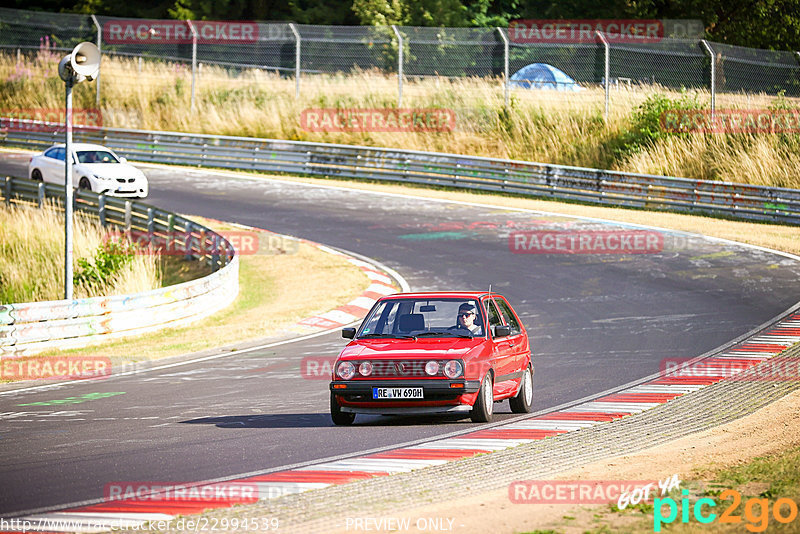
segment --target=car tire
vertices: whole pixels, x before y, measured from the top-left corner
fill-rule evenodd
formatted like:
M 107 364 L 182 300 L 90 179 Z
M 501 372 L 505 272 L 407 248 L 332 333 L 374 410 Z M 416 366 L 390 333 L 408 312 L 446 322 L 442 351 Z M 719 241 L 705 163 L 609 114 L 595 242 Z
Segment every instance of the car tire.
M 519 391 L 515 397 L 509 399 L 509 404 L 513 413 L 530 413 L 532 408 L 533 392 L 533 373 L 530 365 L 528 365 L 524 371 Z
M 88 178 L 84 177 L 82 177 L 79 181 L 79 189 L 91 191 L 91 183 Z
M 342 412 L 334 394 L 331 392 L 330 399 L 330 409 L 332 421 L 336 425 L 343 426 L 350 425 L 354 422 L 356 414 L 352 413 Z
M 478 423 L 483 423 L 491 421 L 492 417 L 494 400 L 493 395 L 493 379 L 491 373 L 487 373 L 483 380 L 475 403 L 470 413 L 471 421 Z
M 31 173 L 31 179 L 35 181 L 43 181 L 43 177 L 41 171 L 38 169 L 33 169 Z

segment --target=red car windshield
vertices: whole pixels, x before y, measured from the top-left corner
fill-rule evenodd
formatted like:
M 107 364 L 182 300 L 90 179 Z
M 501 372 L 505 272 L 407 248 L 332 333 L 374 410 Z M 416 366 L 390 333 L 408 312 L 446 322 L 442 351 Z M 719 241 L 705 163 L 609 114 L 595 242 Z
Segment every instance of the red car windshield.
M 365 320 L 358 335 L 359 338 L 450 337 L 472 337 L 484 335 L 484 320 L 477 300 L 471 299 L 387 299 L 379 303 Z

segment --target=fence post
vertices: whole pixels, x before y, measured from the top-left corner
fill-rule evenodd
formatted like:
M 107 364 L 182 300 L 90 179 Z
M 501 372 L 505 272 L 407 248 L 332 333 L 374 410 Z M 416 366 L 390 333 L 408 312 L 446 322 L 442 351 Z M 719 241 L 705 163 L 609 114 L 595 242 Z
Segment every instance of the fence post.
M 4 185 L 4 192 L 6 205 L 10 205 L 11 203 L 12 178 L 6 175 Z
M 395 25 L 391 25 L 392 28 L 398 40 L 398 108 L 402 108 L 403 73 L 403 50 L 404 44 L 402 36 Z
M 295 51 L 295 77 L 296 81 L 295 94 L 297 100 L 300 94 L 300 84 L 301 62 L 301 38 L 299 32 L 296 27 L 295 23 L 290 23 L 289 26 L 294 35 L 296 44 Z
M 504 33 L 503 28 L 498 27 L 496 28 L 502 39 L 504 44 L 504 104 L 507 109 L 509 105 L 509 41 L 507 35 Z
M 38 183 L 37 198 L 38 208 L 42 208 L 43 205 L 45 200 L 45 184 L 42 182 Z
M 608 42 L 602 32 L 596 30 L 596 35 L 604 46 L 604 118 L 607 124 L 609 115 L 610 85 L 610 47 Z
M 95 15 L 92 13 L 91 18 L 97 30 L 97 46 L 100 53 L 100 57 L 102 58 L 102 29 Z M 98 70 L 95 80 L 96 80 L 96 105 L 99 109 L 100 101 L 100 97 L 101 89 L 100 85 L 101 81 L 100 76 L 100 70 Z
M 701 45 L 708 54 L 710 61 L 710 80 L 711 102 L 711 113 L 712 123 L 715 119 L 715 107 L 716 85 L 716 74 L 714 53 L 710 46 L 706 40 L 700 40 Z
M 191 96 L 191 111 L 195 111 L 195 96 L 196 76 L 197 60 L 196 62 L 197 50 L 197 34 L 195 29 L 191 21 L 187 20 L 188 25 L 192 35 L 192 73 Z

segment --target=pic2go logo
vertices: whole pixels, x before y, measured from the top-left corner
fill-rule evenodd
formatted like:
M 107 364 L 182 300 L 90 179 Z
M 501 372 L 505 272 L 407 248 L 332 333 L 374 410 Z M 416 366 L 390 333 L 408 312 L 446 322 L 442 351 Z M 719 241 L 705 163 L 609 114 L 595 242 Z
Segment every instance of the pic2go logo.
M 654 532 L 661 532 L 662 525 L 674 523 L 680 512 L 680 522 L 685 523 L 690 523 L 690 511 L 696 521 L 702 524 L 709 524 L 718 519 L 718 523 L 738 524 L 742 522 L 742 516 L 736 514 L 742 500 L 741 495 L 738 491 L 731 489 L 726 489 L 718 496 L 721 501 L 731 499 L 731 503 L 719 516 L 711 510 L 717 506 L 717 502 L 713 499 L 708 497 L 697 500 L 692 507 L 689 502 L 687 490 L 682 490 L 683 497 L 678 504 L 673 498 L 655 498 L 654 503 L 654 511 L 653 528 Z M 745 528 L 751 532 L 764 532 L 768 527 L 771 515 L 778 523 L 789 524 L 798 517 L 798 505 L 790 498 L 779 498 L 772 505 L 770 514 L 770 501 L 765 498 L 749 498 L 744 505 L 744 517 L 747 522 Z M 668 509 L 665 517 L 664 508 Z

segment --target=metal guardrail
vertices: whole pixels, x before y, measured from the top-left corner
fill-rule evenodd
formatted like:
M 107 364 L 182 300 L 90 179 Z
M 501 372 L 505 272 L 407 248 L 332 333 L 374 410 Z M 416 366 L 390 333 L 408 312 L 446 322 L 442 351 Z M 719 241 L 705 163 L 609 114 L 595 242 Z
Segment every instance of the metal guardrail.
M 519 194 L 528 196 L 648 209 L 661 209 L 800 225 L 800 190 L 714 181 L 699 180 L 452 154 L 344 145 L 169 132 L 83 127 L 74 128 L 74 141 L 99 143 L 120 150 L 131 159 L 150 162 L 362 179 L 382 180 Z M 0 118 L 0 145 L 30 148 L 43 148 L 59 141 L 64 132 L 61 124 Z
M 238 256 L 231 243 L 208 228 L 177 215 L 140 202 L 109 197 L 86 191 L 76 190 L 73 209 L 95 215 L 102 225 L 114 227 L 146 236 L 159 245 L 170 241 L 171 250 L 192 259 L 206 261 L 215 272 L 205 277 L 176 285 L 130 295 L 0 305 L 0 356 L 22 356 L 48 349 L 82 346 L 97 340 L 143 333 L 168 326 L 176 326 L 205 317 L 229 305 L 238 293 Z M 40 206 L 49 201 L 63 204 L 64 196 L 63 186 L 16 178 L 5 177 L 0 183 L 0 199 L 7 204 Z

